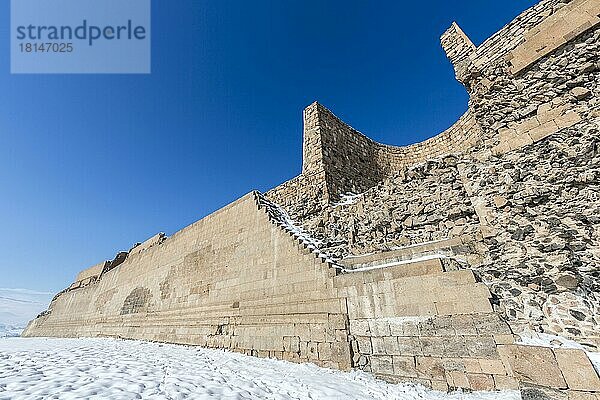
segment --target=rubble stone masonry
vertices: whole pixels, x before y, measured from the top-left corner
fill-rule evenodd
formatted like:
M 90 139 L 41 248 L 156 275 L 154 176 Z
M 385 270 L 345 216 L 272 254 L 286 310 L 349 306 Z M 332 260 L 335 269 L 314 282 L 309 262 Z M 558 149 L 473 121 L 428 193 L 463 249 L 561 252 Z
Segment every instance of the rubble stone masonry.
M 359 368 L 391 382 L 410 381 L 445 391 L 460 388 L 472 390 L 521 389 L 524 398 L 600 400 L 600 377 L 583 350 L 600 351 L 600 0 L 542 0 L 477 47 L 455 22 L 441 37 L 442 46 L 470 97 L 467 111 L 451 128 L 423 142 L 401 148 L 377 143 L 344 123 L 322 105 L 313 103 L 304 110 L 303 173 L 264 194 L 253 192 L 167 238 L 161 233 L 110 260 L 82 271 L 68 288 L 56 295 L 48 310 L 30 323 L 23 336 L 103 336 L 160 341 L 223 348 L 248 354 L 343 369 Z M 522 339 L 544 333 L 579 342 L 580 349 L 524 345 Z

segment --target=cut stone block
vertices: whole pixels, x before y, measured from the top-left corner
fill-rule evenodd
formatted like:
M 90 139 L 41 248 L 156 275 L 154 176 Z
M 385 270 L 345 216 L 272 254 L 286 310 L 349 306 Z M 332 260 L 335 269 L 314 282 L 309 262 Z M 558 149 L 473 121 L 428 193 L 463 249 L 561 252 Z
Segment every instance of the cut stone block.
M 479 361 L 480 367 L 482 372 L 486 374 L 502 375 L 506 375 L 506 370 L 503 363 L 500 359 L 480 359 Z
M 495 388 L 498 390 L 515 390 L 519 388 L 519 384 L 517 380 L 515 378 L 507 376 L 498 376 L 494 375 L 493 377 L 495 384 Z
M 390 356 L 372 356 L 370 360 L 371 360 L 371 368 L 373 373 L 393 375 L 394 373 L 392 357 Z
M 446 379 L 449 385 L 450 386 L 456 388 L 463 388 L 467 389 L 471 387 L 468 379 L 466 373 L 458 371 L 446 371 Z
M 506 367 L 512 371 L 512 375 L 520 381 L 560 389 L 566 389 L 567 385 L 554 356 L 552 349 L 543 347 L 515 345 L 499 345 L 498 352 Z
M 393 364 L 394 374 L 405 377 L 416 377 L 418 376 L 414 357 L 398 356 L 393 356 Z
M 440 380 L 446 380 L 445 371 L 443 366 L 441 358 L 431 357 L 416 357 L 416 366 L 417 372 L 419 377 L 427 379 Z
M 600 392 L 600 379 L 591 362 L 583 350 L 576 349 L 553 349 L 560 369 L 570 389 L 585 391 L 596 391 Z
M 470 388 L 474 390 L 484 390 L 489 391 L 495 389 L 495 384 L 493 379 L 491 375 L 481 374 L 467 374 L 467 378 L 469 383 Z

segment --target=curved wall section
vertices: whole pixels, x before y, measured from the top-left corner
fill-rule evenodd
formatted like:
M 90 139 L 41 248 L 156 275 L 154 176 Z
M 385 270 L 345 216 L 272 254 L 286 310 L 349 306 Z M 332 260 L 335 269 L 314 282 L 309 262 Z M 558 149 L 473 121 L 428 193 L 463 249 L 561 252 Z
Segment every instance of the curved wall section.
M 358 193 L 363 192 L 384 179 L 395 174 L 406 167 L 451 153 L 461 153 L 469 148 L 477 141 L 479 131 L 472 114 L 468 111 L 450 128 L 438 135 L 425 141 L 412 145 L 400 147 L 381 144 L 365 136 L 340 120 L 328 110 L 317 104 L 322 120 L 321 139 L 323 160 L 329 192 L 333 199 L 346 192 Z
M 402 147 L 381 144 L 369 138 L 342 121 L 321 104 L 315 102 L 304 110 L 303 168 L 302 174 L 267 192 L 270 199 L 285 206 L 298 206 L 299 210 L 301 204 L 337 201 L 344 193 L 361 193 L 376 185 L 384 179 L 394 175 L 404 168 L 430 159 L 453 153 L 461 153 L 470 148 L 478 141 L 480 130 L 475 119 L 469 110 L 453 125 L 445 131 L 434 137 L 416 144 Z
M 596 0 L 574 0 L 568 3 L 557 0 L 543 0 L 524 12 L 477 48 L 455 22 L 441 37 L 442 46 L 453 64 L 458 80 L 464 84 L 471 97 L 468 110 L 453 126 L 436 136 L 420 143 L 403 147 L 390 146 L 375 142 L 343 122 L 323 106 L 315 102 L 304 110 L 303 170 L 301 175 L 268 192 L 269 198 L 287 207 L 294 216 L 300 217 L 320 210 L 315 205 L 334 202 L 346 193 L 362 193 L 406 167 L 448 154 L 467 152 L 477 143 L 482 143 L 496 155 L 532 143 L 580 120 L 579 113 L 566 114 L 558 105 L 571 100 L 575 95 L 553 100 L 535 109 L 530 97 L 522 104 L 514 100 L 529 86 L 523 86 L 507 98 L 491 94 L 512 80 L 522 79 L 526 71 L 549 54 L 594 27 L 600 25 L 600 3 Z M 490 114 L 489 103 L 499 100 L 512 106 L 503 108 L 513 114 L 500 118 L 498 112 Z M 589 95 L 584 87 L 578 90 L 580 100 Z M 590 65 L 583 73 L 588 73 L 597 67 Z M 497 82 L 503 78 L 508 82 Z

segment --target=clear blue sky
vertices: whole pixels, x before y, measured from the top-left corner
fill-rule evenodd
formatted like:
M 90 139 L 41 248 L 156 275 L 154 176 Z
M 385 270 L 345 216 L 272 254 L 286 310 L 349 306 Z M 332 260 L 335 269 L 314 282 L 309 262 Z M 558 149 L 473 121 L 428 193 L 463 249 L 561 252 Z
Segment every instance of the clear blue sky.
M 152 1 L 152 75 L 9 75 L 9 1 L 0 3 L 0 185 L 0 286 L 56 291 L 67 286 L 79 270 L 111 257 L 117 252 L 162 230 L 169 235 L 253 189 L 264 191 L 300 173 L 301 166 L 302 109 L 316 99 L 352 126 L 380 142 L 401 145 L 423 140 L 449 127 L 466 109 L 468 95 L 454 78 L 452 68 L 439 44 L 439 37 L 454 19 L 477 45 L 535 2 L 531 0 L 491 1 L 368 2 L 351 0 L 221 1 Z

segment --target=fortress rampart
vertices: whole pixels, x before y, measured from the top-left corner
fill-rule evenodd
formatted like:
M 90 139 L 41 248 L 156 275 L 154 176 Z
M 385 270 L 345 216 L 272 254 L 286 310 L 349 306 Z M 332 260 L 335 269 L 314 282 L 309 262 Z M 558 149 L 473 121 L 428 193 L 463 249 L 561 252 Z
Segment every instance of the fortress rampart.
M 393 382 L 409 380 L 442 390 L 461 388 L 477 390 L 518 389 L 538 398 L 591 400 L 600 397 L 600 379 L 583 350 L 524 345 L 520 339 L 544 333 L 576 341 L 586 349 L 597 351 L 600 347 L 600 94 L 600 2 L 596 0 L 543 0 L 477 47 L 455 23 L 441 37 L 442 46 L 470 97 L 468 110 L 450 129 L 421 143 L 402 147 L 379 144 L 350 127 L 317 102 L 304 110 L 303 173 L 264 194 L 253 192 L 167 238 L 161 233 L 110 260 L 80 272 L 75 282 L 55 297 L 48 310 L 30 323 L 24 336 L 112 336 L 224 348 L 245 353 L 343 369 L 359 368 Z
M 539 94 L 539 86 L 524 95 L 514 98 L 515 93 L 501 93 L 493 88 L 491 78 L 500 75 L 510 84 L 535 80 L 535 76 L 522 77 L 523 70 L 567 43 L 567 38 L 571 41 L 600 22 L 598 1 L 576 0 L 566 4 L 556 0 L 543 1 L 526 11 L 477 48 L 455 22 L 442 36 L 441 43 L 456 71 L 457 79 L 463 83 L 471 96 L 467 112 L 449 129 L 421 143 L 403 147 L 391 146 L 377 143 L 341 121 L 321 104 L 314 103 L 304 110 L 303 166 L 301 175 L 269 191 L 268 196 L 275 202 L 287 206 L 297 203 L 310 204 L 318 210 L 320 203 L 334 202 L 347 193 L 361 193 L 406 167 L 447 154 L 466 152 L 485 136 L 496 143 L 495 151 L 504 151 L 531 143 L 559 130 L 571 126 L 580 120 L 579 114 L 564 106 L 564 99 L 553 97 L 552 102 L 529 109 L 540 101 L 531 97 Z M 511 112 L 520 107 L 520 113 L 503 117 L 502 125 L 516 127 L 502 130 L 502 126 L 487 126 L 490 118 L 481 101 L 492 92 L 498 101 L 512 103 Z M 514 131 L 531 131 L 531 135 L 517 135 Z M 533 119 L 522 118 L 530 115 L 537 112 Z M 518 84 L 517 92 L 523 91 Z
M 302 174 L 269 191 L 266 196 L 284 207 L 300 203 L 305 210 L 319 210 L 319 204 L 327 204 L 339 200 L 342 195 L 363 192 L 406 167 L 447 154 L 461 153 L 473 146 L 479 138 L 479 128 L 472 114 L 469 110 L 452 126 L 437 136 L 417 144 L 401 147 L 381 144 L 376 142 L 344 123 L 330 111 L 316 101 L 304 110 L 304 126 L 303 165 Z M 311 204 L 307 208 L 303 204 Z

